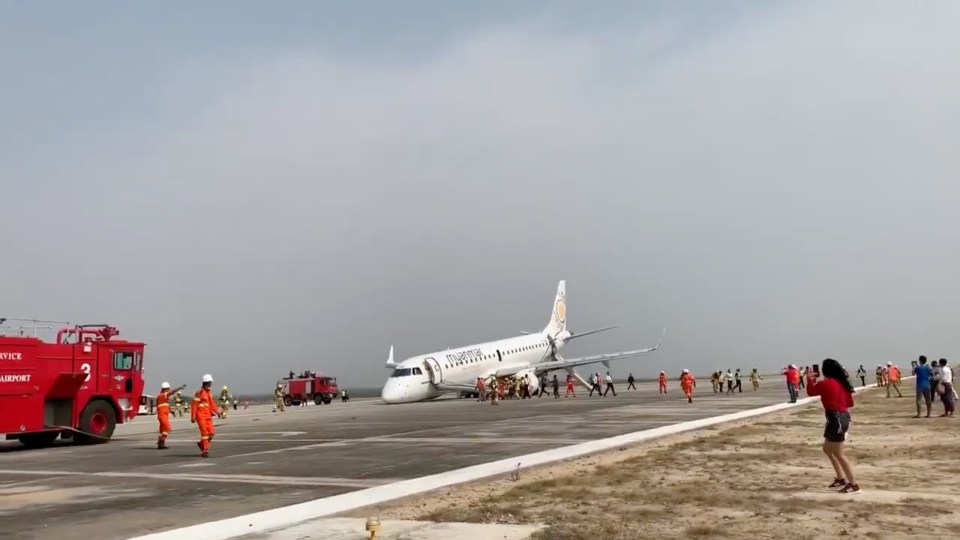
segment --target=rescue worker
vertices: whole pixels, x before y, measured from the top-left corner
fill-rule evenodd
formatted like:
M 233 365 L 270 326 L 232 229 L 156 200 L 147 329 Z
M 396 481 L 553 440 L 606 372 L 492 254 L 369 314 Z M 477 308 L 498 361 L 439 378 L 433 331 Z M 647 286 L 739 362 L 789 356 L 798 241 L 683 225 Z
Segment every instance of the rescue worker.
M 229 408 L 231 397 L 227 386 L 224 385 L 220 394 L 220 408 L 222 412 L 222 418 L 226 418 L 227 412 Z
M 711 381 L 714 394 L 718 393 L 718 388 L 723 386 L 720 380 L 720 371 L 714 371 L 711 376 Z
M 485 392 L 486 392 L 484 379 L 482 377 L 478 377 L 475 387 L 477 391 L 478 397 L 477 401 L 481 402 L 485 401 Z
M 758 372 L 758 368 L 754 367 L 750 375 L 751 383 L 754 391 L 757 391 L 759 388 L 759 383 L 762 379 Z
M 882 365 L 877 365 L 875 372 L 876 385 L 878 388 L 883 386 L 883 370 Z
M 635 385 L 635 379 L 632 373 L 630 373 L 627 380 L 628 382 L 628 386 L 627 390 L 631 389 L 635 390 L 637 389 Z
M 197 444 L 201 452 L 201 457 L 206 458 L 210 447 L 210 443 L 215 435 L 213 420 L 214 415 L 221 416 L 222 414 L 217 405 L 216 401 L 210 393 L 213 381 L 212 375 L 206 373 L 202 378 L 202 387 L 196 392 L 191 405 L 191 423 L 197 423 L 200 433 L 200 440 Z
M 897 392 L 898 396 L 902 398 L 903 396 L 900 390 L 900 371 L 898 367 L 892 364 L 892 362 L 888 362 L 887 366 L 887 383 L 886 387 L 887 397 L 891 397 L 891 387 Z
M 552 380 L 552 392 L 555 399 L 559 399 L 559 383 L 558 378 L 556 374 L 554 374 Z
M 176 417 L 183 417 L 185 410 L 185 405 L 183 396 L 182 391 L 178 390 L 175 395 L 174 400 L 174 413 Z
M 499 400 L 501 396 L 502 388 L 499 381 L 496 376 L 492 376 L 490 384 L 490 391 L 491 405 L 499 405 Z
M 568 398 L 572 394 L 575 399 L 576 396 L 573 376 L 568 374 L 566 378 L 566 389 L 565 398 Z
M 667 394 L 667 377 L 664 371 L 660 371 L 658 380 L 659 392 L 661 394 Z
M 729 395 L 734 393 L 734 376 L 731 370 L 728 367 L 728 371 L 726 372 L 725 379 L 727 383 L 727 389 L 726 394 Z
M 738 393 L 742 393 L 742 383 L 740 369 L 736 368 L 734 375 L 734 382 L 735 380 L 734 387 Z
M 867 374 L 865 370 L 863 365 L 861 364 L 858 369 L 857 373 L 857 377 L 861 380 L 862 386 L 866 387 L 865 379 Z
M 283 388 L 283 384 L 278 384 L 275 390 L 275 401 L 273 409 L 273 412 L 278 412 L 276 411 L 284 412 Z
M 688 403 L 692 403 L 692 394 L 693 390 L 696 386 L 696 381 L 688 369 L 683 369 L 680 381 L 681 390 L 688 399 Z
M 157 416 L 159 423 L 159 435 L 157 445 L 157 449 L 167 449 L 165 441 L 171 429 L 170 422 L 170 406 L 169 402 L 170 384 L 164 381 L 161 385 L 161 389 L 156 398 Z

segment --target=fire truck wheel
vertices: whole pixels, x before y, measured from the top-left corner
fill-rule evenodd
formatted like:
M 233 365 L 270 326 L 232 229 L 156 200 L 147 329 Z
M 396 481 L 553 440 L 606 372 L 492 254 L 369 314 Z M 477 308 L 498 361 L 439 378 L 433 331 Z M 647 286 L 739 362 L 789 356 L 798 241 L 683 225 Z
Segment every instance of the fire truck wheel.
M 283 399 L 284 404 L 287 408 L 293 406 L 293 400 L 290 395 L 286 395 Z
M 329 397 L 328 397 L 323 400 L 323 403 L 328 405 L 331 403 L 332 399 Z
M 44 432 L 27 434 L 19 436 L 19 441 L 25 446 L 29 448 L 42 448 L 51 445 L 56 439 L 60 432 L 52 431 L 54 432 Z
M 105 442 L 112 437 L 116 424 L 116 416 L 113 407 L 105 401 L 101 400 L 96 400 L 89 403 L 81 415 L 79 429 L 83 434 L 77 433 L 75 438 L 77 443 L 84 444 L 93 444 Z
M 322 393 L 318 393 L 313 395 L 313 400 L 316 405 L 320 405 L 325 402 Z

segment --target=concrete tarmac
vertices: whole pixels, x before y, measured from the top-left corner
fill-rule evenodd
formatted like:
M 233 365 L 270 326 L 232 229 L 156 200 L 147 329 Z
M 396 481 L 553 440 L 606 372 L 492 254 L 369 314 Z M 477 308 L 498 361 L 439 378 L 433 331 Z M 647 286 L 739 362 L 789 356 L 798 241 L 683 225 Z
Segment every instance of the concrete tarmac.
M 576 399 L 535 398 L 531 400 L 502 401 L 498 407 L 472 400 L 443 399 L 432 402 L 387 406 L 374 399 L 290 409 L 274 415 L 267 406 L 243 412 L 230 411 L 227 419 L 218 421 L 209 459 L 199 458 L 197 428 L 184 418 L 174 419 L 169 450 L 156 450 L 156 417 L 139 417 L 131 424 L 119 427 L 114 439 L 107 444 L 91 446 L 60 445 L 43 450 L 22 450 L 18 442 L 0 443 L 0 538 L 15 540 L 38 538 L 53 540 L 89 537 L 101 540 L 121 539 L 241 515 L 392 482 L 597 439 L 786 401 L 785 388 L 773 381 L 767 381 L 758 393 L 748 389 L 731 396 L 713 393 L 708 384 L 701 383 L 693 404 L 686 403 L 674 382 L 666 396 L 659 395 L 655 384 L 643 384 L 636 392 L 620 387 L 618 396 L 590 397 L 580 388 Z

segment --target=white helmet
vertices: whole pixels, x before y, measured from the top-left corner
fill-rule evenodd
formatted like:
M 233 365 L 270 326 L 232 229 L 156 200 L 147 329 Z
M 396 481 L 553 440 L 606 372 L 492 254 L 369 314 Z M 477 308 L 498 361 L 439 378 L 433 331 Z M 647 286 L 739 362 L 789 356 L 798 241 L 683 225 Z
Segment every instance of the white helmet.
M 892 366 L 892 362 L 888 362 L 887 364 L 888 366 Z
M 204 374 L 202 378 L 202 382 L 205 383 L 212 383 L 213 381 L 212 375 L 208 374 Z
M 790 364 L 789 368 L 797 369 L 797 366 L 794 364 Z
M 162 382 L 161 387 L 161 389 L 169 389 L 170 387 L 170 383 L 168 382 Z
M 687 369 L 683 369 L 682 373 L 687 374 L 689 373 L 689 370 Z

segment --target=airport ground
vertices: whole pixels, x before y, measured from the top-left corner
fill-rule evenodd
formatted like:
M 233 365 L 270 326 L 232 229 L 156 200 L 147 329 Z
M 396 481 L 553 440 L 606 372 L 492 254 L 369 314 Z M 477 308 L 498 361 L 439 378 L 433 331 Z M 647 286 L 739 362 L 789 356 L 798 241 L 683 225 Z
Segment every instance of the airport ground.
M 915 419 L 914 390 L 906 383 L 902 398 L 886 398 L 885 391 L 873 389 L 857 394 L 848 446 L 863 491 L 849 496 L 826 488 L 833 480 L 833 470 L 820 450 L 824 421 L 819 403 L 754 419 L 667 438 L 648 444 L 528 471 L 517 481 L 502 479 L 475 486 L 461 486 L 439 494 L 404 501 L 381 509 L 382 518 L 487 523 L 539 523 L 547 526 L 532 537 L 541 540 L 676 538 L 957 538 L 960 533 L 960 474 L 958 418 L 938 418 L 943 404 L 935 404 L 934 417 Z
M 88 537 L 103 540 L 118 539 L 222 519 L 518 455 L 785 401 L 782 385 L 768 382 L 758 393 L 748 389 L 734 396 L 716 395 L 702 385 L 694 404 L 687 404 L 673 383 L 667 396 L 659 396 L 655 384 L 642 384 L 639 391 L 627 391 L 621 385 L 618 396 L 588 398 L 581 389 L 577 399 L 506 400 L 497 407 L 471 400 L 452 399 L 404 405 L 384 405 L 375 399 L 289 409 L 277 415 L 261 405 L 218 421 L 210 459 L 200 459 L 196 445 L 198 433 L 186 418 L 174 419 L 169 451 L 156 450 L 156 417 L 141 417 L 118 430 L 115 440 L 101 446 L 62 446 L 39 450 L 22 450 L 14 441 L 0 447 L 0 537 L 12 540 L 35 538 L 52 540 Z

